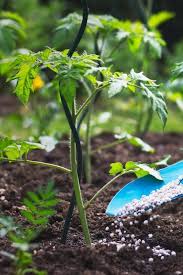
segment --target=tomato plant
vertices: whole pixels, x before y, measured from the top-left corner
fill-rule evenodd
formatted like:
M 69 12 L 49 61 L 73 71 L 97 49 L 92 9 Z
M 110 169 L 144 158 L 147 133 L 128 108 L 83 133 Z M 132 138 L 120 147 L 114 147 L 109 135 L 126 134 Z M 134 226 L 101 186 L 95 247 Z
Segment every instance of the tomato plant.
M 71 220 L 73 211 L 76 203 L 78 210 L 81 224 L 86 244 L 91 245 L 91 241 L 86 214 L 86 209 L 93 200 L 92 198 L 89 203 L 85 205 L 81 191 L 80 184 L 82 178 L 83 154 L 83 150 L 80 139 L 79 130 L 84 118 L 88 113 L 88 129 L 86 143 L 86 167 L 90 177 L 90 134 L 90 114 L 96 98 L 100 92 L 106 93 L 110 98 L 126 90 L 133 94 L 139 94 L 150 104 L 152 111 L 157 113 L 164 126 L 167 119 L 167 108 L 162 94 L 158 91 L 159 87 L 155 81 L 145 76 L 143 72 L 137 72 L 133 69 L 128 73 L 118 71 L 114 72 L 110 66 L 104 66 L 100 51 L 98 54 L 88 54 L 85 52 L 80 54 L 76 51 L 86 29 L 88 20 L 88 6 L 86 0 L 82 0 L 83 10 L 82 22 L 77 35 L 70 49 L 62 51 L 48 48 L 42 51 L 36 52 L 29 51 L 25 53 L 14 54 L 9 60 L 6 60 L 6 73 L 8 80 L 16 82 L 15 93 L 23 104 L 27 104 L 32 93 L 34 93 L 34 82 L 36 77 L 40 74 L 43 69 L 49 70 L 54 76 L 52 82 L 57 91 L 57 97 L 59 94 L 59 102 L 62 103 L 66 118 L 71 131 L 70 142 L 70 168 L 67 168 L 53 164 L 29 160 L 28 155 L 29 151 L 36 149 L 44 149 L 43 145 L 24 141 L 17 141 L 6 138 L 2 138 L 0 144 L 1 160 L 12 162 L 23 162 L 34 165 L 40 165 L 52 168 L 71 175 L 73 186 L 73 194 L 63 231 L 62 242 L 66 241 L 67 235 Z M 108 29 L 113 31 L 115 25 L 121 40 L 127 38 L 133 47 L 140 46 L 140 42 L 152 43 L 147 37 L 151 36 L 148 31 L 140 23 L 132 24 L 128 22 L 122 23 L 110 18 L 99 18 L 93 21 L 101 20 L 101 24 L 105 23 Z M 115 175 L 114 179 L 111 180 L 104 186 L 107 187 L 116 180 L 116 174 L 118 178 L 127 172 L 138 172 L 144 175 L 143 171 L 152 173 L 152 169 L 147 169 L 148 166 L 131 163 L 129 168 L 129 163 L 123 168 L 122 164 L 113 165 L 110 174 Z M 120 141 L 124 140 L 128 140 L 136 146 L 140 146 L 146 150 L 153 151 L 150 147 L 139 139 L 129 135 L 120 138 Z M 87 92 L 84 100 L 81 105 L 77 104 L 77 94 L 81 86 Z M 158 34 L 153 38 L 158 43 L 163 43 Z M 104 187 L 95 194 L 94 199 L 104 190 Z M 137 30 L 143 31 L 142 35 L 135 35 Z M 94 27 L 100 29 L 99 22 Z M 154 177 L 160 174 L 154 172 Z M 120 32 L 118 28 L 123 28 Z M 105 30 L 103 35 L 105 38 Z

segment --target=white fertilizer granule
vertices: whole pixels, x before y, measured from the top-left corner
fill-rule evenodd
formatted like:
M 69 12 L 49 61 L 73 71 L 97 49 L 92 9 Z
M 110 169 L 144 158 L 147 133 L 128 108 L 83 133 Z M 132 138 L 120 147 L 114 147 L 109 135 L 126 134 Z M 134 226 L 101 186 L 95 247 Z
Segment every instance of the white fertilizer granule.
M 162 204 L 170 201 L 174 198 L 178 196 L 183 195 L 183 185 L 180 180 L 183 180 L 183 175 L 180 175 L 178 179 L 169 183 L 165 185 L 161 188 L 155 191 L 152 191 L 148 196 L 144 195 L 142 196 L 140 200 L 135 199 L 130 203 L 127 204 L 119 210 L 118 215 L 119 216 L 126 216 L 133 215 L 138 216 L 142 215 L 145 211 L 154 209 L 156 207 Z M 144 224 L 148 224 L 148 221 L 144 221 Z

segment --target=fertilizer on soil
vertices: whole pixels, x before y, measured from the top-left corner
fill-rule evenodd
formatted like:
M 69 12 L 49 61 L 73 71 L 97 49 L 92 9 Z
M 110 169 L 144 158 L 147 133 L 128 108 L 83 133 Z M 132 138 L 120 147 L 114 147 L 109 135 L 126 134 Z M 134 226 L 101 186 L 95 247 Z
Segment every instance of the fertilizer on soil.
M 153 234 L 150 232 L 148 232 L 148 225 L 153 222 L 161 216 L 157 215 L 152 214 L 153 209 L 183 194 L 183 184 L 180 183 L 183 179 L 183 174 L 178 179 L 169 183 L 158 190 L 151 192 L 149 196 L 144 196 L 139 200 L 134 200 L 130 203 L 121 208 L 118 215 L 115 219 L 110 225 L 105 228 L 106 233 L 109 234 L 106 238 L 99 241 L 100 244 L 111 245 L 115 245 L 118 252 L 122 249 L 132 249 L 137 252 L 140 249 L 145 249 L 148 253 L 147 262 L 153 264 L 155 256 L 162 261 L 169 257 L 176 257 L 176 252 L 170 249 L 164 248 L 159 245 L 153 245 Z M 146 237 L 142 239 L 137 235 L 133 233 L 136 225 L 139 225 L 140 223 L 142 227 L 147 226 L 147 233 Z

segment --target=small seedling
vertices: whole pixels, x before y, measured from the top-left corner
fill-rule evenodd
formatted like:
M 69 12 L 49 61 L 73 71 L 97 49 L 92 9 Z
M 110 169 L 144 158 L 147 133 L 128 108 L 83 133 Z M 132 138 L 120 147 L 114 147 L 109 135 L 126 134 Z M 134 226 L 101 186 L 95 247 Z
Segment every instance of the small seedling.
M 16 268 L 16 275 L 32 274 L 41 275 L 47 274 L 46 272 L 37 270 L 33 265 L 32 250 L 34 246 L 32 243 L 41 233 L 46 227 L 49 221 L 49 218 L 55 214 L 55 210 L 54 209 L 58 202 L 56 195 L 56 191 L 54 187 L 53 183 L 50 182 L 46 187 L 39 188 L 38 192 L 28 192 L 27 197 L 23 199 L 23 205 L 26 210 L 21 210 L 21 214 L 25 219 L 28 223 L 28 227 L 22 224 L 18 224 L 10 217 L 0 217 L 0 238 L 6 237 L 8 238 L 12 246 L 15 250 L 15 254 L 9 253 L 5 251 L 0 251 L 1 255 L 7 256 L 13 261 Z

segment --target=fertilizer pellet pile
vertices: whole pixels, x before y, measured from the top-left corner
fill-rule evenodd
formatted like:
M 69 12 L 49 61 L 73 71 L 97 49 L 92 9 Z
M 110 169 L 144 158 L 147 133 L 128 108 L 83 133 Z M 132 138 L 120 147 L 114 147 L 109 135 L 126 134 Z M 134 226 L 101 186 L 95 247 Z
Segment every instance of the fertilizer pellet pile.
M 145 211 L 153 209 L 158 206 L 162 204 L 170 201 L 174 198 L 178 196 L 183 195 L 183 185 L 181 182 L 183 179 L 183 175 L 181 175 L 178 179 L 169 183 L 165 185 L 160 189 L 151 192 L 150 195 L 146 196 L 142 196 L 140 200 L 134 199 L 131 203 L 127 204 L 122 208 L 119 211 L 118 215 L 121 216 L 128 216 L 130 215 L 139 216 L 145 213 Z
M 107 236 L 103 239 L 99 241 L 99 243 L 107 246 L 111 245 L 115 245 L 118 252 L 122 249 L 132 249 L 137 252 L 140 249 L 146 249 L 148 252 L 147 262 L 153 263 L 155 257 L 163 260 L 169 257 L 176 257 L 176 252 L 170 249 L 166 249 L 159 245 L 153 245 L 153 234 L 149 231 L 148 226 L 155 221 L 161 216 L 153 214 L 153 209 L 158 206 L 166 202 L 170 201 L 174 198 L 178 196 L 183 195 L 183 185 L 181 182 L 183 179 L 183 174 L 178 179 L 164 186 L 160 189 L 152 192 L 149 196 L 144 196 L 139 200 L 135 200 L 128 204 L 120 210 L 118 216 L 114 218 L 113 222 L 105 228 Z M 136 226 L 145 227 L 147 226 L 147 235 L 142 238 L 137 234 L 134 233 Z M 159 225 L 156 225 L 157 229 L 161 229 Z

